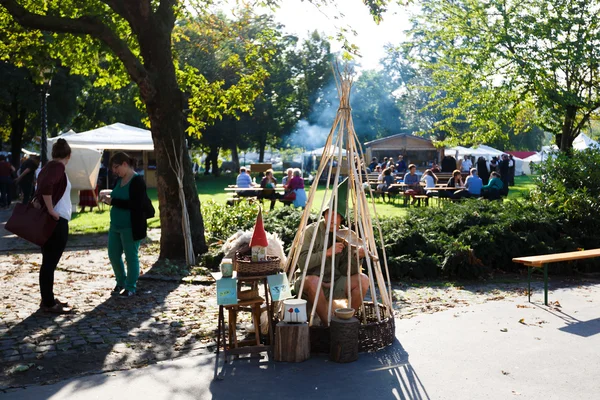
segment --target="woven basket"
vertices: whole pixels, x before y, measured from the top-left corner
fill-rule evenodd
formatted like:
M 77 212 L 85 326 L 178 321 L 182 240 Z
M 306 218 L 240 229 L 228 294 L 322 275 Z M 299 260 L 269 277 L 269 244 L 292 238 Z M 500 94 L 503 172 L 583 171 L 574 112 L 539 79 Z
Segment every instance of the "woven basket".
M 255 298 L 259 297 L 258 288 L 254 289 L 252 289 L 240 291 L 238 291 L 237 296 L 238 296 L 238 300 L 242 301 L 255 299 Z
M 362 313 L 360 309 L 356 317 L 362 322 L 359 328 L 359 352 L 371 352 L 379 350 L 392 344 L 395 339 L 395 324 L 393 316 L 390 310 L 385 306 L 379 303 L 381 322 L 377 321 L 374 302 L 365 302 L 366 324 L 363 324 Z M 320 326 L 310 326 L 311 353 L 324 353 L 326 354 L 330 352 L 330 329 Z
M 243 255 L 237 252 L 234 262 L 238 277 L 243 277 L 264 276 L 277 274 L 280 270 L 280 258 L 275 256 L 267 256 L 267 260 L 259 262 L 247 261 L 243 259 Z

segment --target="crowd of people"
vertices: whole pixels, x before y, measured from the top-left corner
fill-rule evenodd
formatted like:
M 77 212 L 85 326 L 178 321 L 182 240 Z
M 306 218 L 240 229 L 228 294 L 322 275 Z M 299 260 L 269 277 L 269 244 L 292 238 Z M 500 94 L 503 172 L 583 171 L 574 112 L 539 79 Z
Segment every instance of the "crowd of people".
M 275 205 L 278 200 L 286 204 L 290 204 L 296 207 L 305 207 L 307 199 L 304 180 L 302 176 L 302 171 L 298 168 L 288 168 L 285 175 L 282 180 L 282 184 L 284 192 L 280 194 L 277 190 L 277 182 L 272 169 L 268 169 L 264 174 L 259 184 L 256 183 L 256 178 L 252 178 L 245 167 L 241 167 L 238 175 L 236 179 L 236 187 L 241 190 L 237 191 L 238 196 L 245 197 L 256 197 L 260 200 L 270 200 L 270 210 L 274 209 Z
M 442 166 L 438 165 L 435 160 L 430 163 L 430 167 L 420 176 L 416 173 L 416 164 L 405 165 L 403 156 L 399 155 L 396 164 L 393 159 L 385 157 L 381 163 L 374 157 L 368 167 L 368 172 L 379 173 L 377 192 L 382 193 L 383 199 L 387 193 L 390 198 L 400 191 L 400 187 L 392 186 L 397 182 L 403 182 L 405 186 L 405 193 L 413 197 L 417 195 L 439 196 L 456 199 L 476 197 L 481 197 L 489 199 L 498 199 L 508 194 L 509 187 L 514 185 L 515 161 L 512 155 L 504 154 L 500 158 L 494 157 L 488 162 L 483 156 L 476 159 L 466 156 L 457 162 L 454 157 L 446 156 L 442 161 Z M 442 191 L 434 186 L 439 185 L 437 174 L 445 171 L 452 172 L 452 177 L 444 185 L 449 188 L 456 188 L 456 190 L 446 190 Z M 463 182 L 463 176 L 468 175 Z

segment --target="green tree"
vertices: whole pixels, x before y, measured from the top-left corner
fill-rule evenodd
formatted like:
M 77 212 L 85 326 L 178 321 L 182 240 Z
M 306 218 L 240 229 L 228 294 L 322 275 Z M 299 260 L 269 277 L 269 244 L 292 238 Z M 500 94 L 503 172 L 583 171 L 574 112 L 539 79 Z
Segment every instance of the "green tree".
M 13 0 L 0 0 L 0 27 L 6 34 L 0 45 L 0 57 L 13 59 L 24 64 L 30 56 L 32 49 L 45 49 L 49 57 L 71 67 L 74 73 L 98 76 L 98 84 L 111 84 L 113 88 L 124 87 L 130 80 L 137 85 L 150 122 L 157 160 L 158 194 L 162 234 L 160 258 L 181 258 L 184 253 L 183 233 L 181 227 L 182 214 L 178 194 L 178 181 L 169 166 L 169 157 L 177 157 L 186 144 L 184 108 L 192 110 L 188 115 L 189 129 L 192 133 L 204 127 L 207 120 L 218 117 L 227 110 L 238 107 L 244 108 L 257 89 L 261 79 L 252 76 L 253 71 L 247 71 L 246 80 L 240 85 L 224 88 L 222 82 L 209 82 L 200 71 L 187 65 L 179 65 L 174 62 L 172 43 L 176 19 L 188 10 L 181 2 L 174 0 L 150 1 L 124 0 L 96 0 L 83 3 L 74 1 L 24 2 Z M 192 228 L 193 245 L 197 254 L 206 250 L 203 223 L 189 157 L 183 157 L 182 164 L 186 172 L 184 179 L 184 191 Z M 192 5 L 198 13 L 206 13 L 206 8 L 211 2 L 195 1 Z M 260 46 L 255 46 L 253 56 L 256 60 L 263 56 Z M 183 94 L 182 88 L 191 92 L 189 102 Z
M 499 136 L 507 136 L 506 126 L 516 133 L 527 131 L 535 124 L 555 134 L 556 142 L 563 151 L 571 150 L 573 140 L 600 106 L 600 75 L 598 70 L 600 55 L 600 29 L 597 14 L 599 1 L 526 0 L 517 2 L 468 0 L 427 0 L 422 3 L 422 12 L 415 20 L 409 41 L 411 60 L 431 71 L 433 85 L 428 88 L 432 96 L 444 90 L 445 95 L 432 105 L 443 114 L 445 123 L 467 122 L 470 126 L 469 132 L 461 136 L 462 141 L 478 143 L 491 141 Z M 456 104 L 456 109 L 448 108 L 450 104 Z

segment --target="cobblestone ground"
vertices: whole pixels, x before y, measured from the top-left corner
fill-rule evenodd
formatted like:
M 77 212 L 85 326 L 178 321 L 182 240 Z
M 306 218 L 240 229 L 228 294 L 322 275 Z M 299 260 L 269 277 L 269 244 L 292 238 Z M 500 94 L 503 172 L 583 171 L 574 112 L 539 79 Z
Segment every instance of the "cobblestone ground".
M 83 372 L 133 368 L 149 362 L 205 352 L 211 343 L 218 309 L 214 297 L 214 286 L 207 281 L 194 284 L 164 281 L 140 280 L 137 297 L 125 299 L 110 297 L 110 291 L 115 285 L 105 249 L 87 251 L 66 251 L 55 275 L 55 292 L 58 298 L 75 306 L 75 312 L 68 315 L 51 315 L 39 311 L 39 296 L 38 275 L 41 256 L 37 253 L 0 255 L 0 295 L 2 302 L 0 313 L 0 364 L 3 370 L 0 386 L 61 379 Z M 26 367 L 27 371 L 16 374 L 14 369 Z M 148 264 L 153 256 L 143 256 L 144 263 Z
M 213 351 L 218 308 L 215 298 L 215 286 L 208 277 L 198 277 L 191 283 L 156 278 L 152 266 L 156 260 L 156 246 L 146 246 L 141 250 L 142 277 L 139 282 L 138 295 L 128 299 L 111 298 L 110 293 L 115 284 L 102 235 L 74 239 L 64 254 L 55 276 L 55 292 L 58 298 L 75 306 L 75 312 L 68 315 L 53 315 L 40 312 L 38 277 L 41 255 L 17 238 L 10 238 L 0 225 L 0 388 L 56 381 L 82 374 L 139 367 L 157 361 Z M 431 313 L 451 308 L 458 308 L 481 302 L 509 299 L 526 308 L 525 283 L 514 278 L 514 283 L 455 286 L 421 287 L 399 284 L 393 286 L 396 318 L 408 318 L 423 313 Z M 240 336 L 248 334 L 248 319 L 239 321 Z M 541 290 L 541 284 L 536 282 L 536 290 Z M 88 243 L 92 248 L 84 250 Z M 579 283 L 565 283 L 575 286 Z

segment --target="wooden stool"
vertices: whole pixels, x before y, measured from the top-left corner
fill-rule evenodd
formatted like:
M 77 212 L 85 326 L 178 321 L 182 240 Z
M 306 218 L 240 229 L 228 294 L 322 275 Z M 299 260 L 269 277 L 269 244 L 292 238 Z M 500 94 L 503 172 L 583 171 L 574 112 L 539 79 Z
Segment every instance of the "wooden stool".
M 228 310 L 228 326 L 229 348 L 231 350 L 246 345 L 251 345 L 260 346 L 260 322 L 261 306 L 265 300 L 261 297 L 242 301 L 239 301 L 237 305 L 224 306 L 224 308 Z M 255 340 L 245 340 L 238 342 L 237 337 L 237 332 L 236 328 L 237 322 L 237 316 L 238 312 L 252 312 L 252 319 L 255 329 Z
M 356 361 L 358 358 L 358 336 L 360 324 L 359 320 L 355 317 L 345 320 L 334 317 L 331 319 L 330 330 L 330 360 L 339 363 L 346 363 Z
M 279 322 L 276 326 L 274 360 L 282 362 L 301 362 L 310 358 L 310 351 L 309 328 L 308 323 L 294 324 L 283 322 Z

